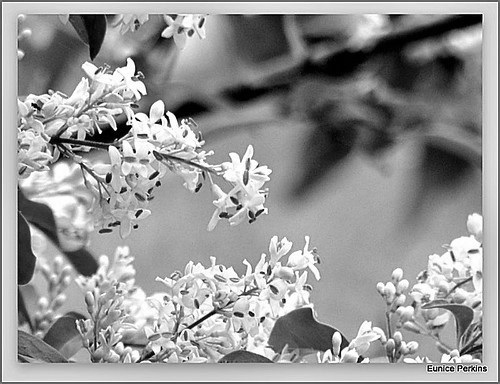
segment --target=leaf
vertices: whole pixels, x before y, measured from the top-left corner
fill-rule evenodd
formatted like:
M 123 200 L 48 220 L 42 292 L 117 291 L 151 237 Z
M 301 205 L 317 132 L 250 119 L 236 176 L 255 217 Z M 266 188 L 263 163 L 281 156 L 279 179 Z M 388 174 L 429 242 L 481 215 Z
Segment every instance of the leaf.
M 444 300 L 435 300 L 426 304 L 421 307 L 423 309 L 431 309 L 436 308 L 445 309 L 449 311 L 453 314 L 455 318 L 457 339 L 457 346 L 459 345 L 462 336 L 472 322 L 474 317 L 474 311 L 469 307 L 464 305 L 458 304 L 452 304 Z
M 82 347 L 82 338 L 76 326 L 76 320 L 85 319 L 85 316 L 76 312 L 70 312 L 59 318 L 49 329 L 43 339 L 43 341 L 60 352 L 64 357 L 68 359 L 78 352 Z
M 18 355 L 27 356 L 25 357 L 50 363 L 68 363 L 67 359 L 63 356 L 55 349 L 40 339 L 23 331 L 18 330 Z
M 234 351 L 222 357 L 217 363 L 273 363 L 271 360 L 261 355 L 247 351 L 242 350 L 238 351 Z
M 59 246 L 60 244 L 57 232 L 57 227 L 54 215 L 50 207 L 44 204 L 27 199 L 20 189 L 18 189 L 18 208 L 28 222 L 35 226 L 45 234 L 55 245 Z
M 34 273 L 36 262 L 36 256 L 33 254 L 31 246 L 31 234 L 29 226 L 25 218 L 22 213 L 18 211 L 18 284 L 21 285 L 27 284 L 31 279 Z
M 270 335 L 268 343 L 275 352 L 281 352 L 286 344 L 290 349 L 301 348 L 309 348 L 320 351 L 325 351 L 332 348 L 332 337 L 337 330 L 329 325 L 320 323 L 314 318 L 312 308 L 306 307 L 294 310 L 286 315 L 277 320 Z M 342 335 L 341 350 L 350 344 L 347 339 Z
M 97 261 L 91 253 L 85 248 L 85 247 L 75 251 L 63 251 L 76 270 L 81 274 L 85 276 L 90 276 L 94 274 L 98 270 L 98 265 Z
M 45 234 L 65 255 L 75 268 L 77 272 L 85 276 L 89 276 L 95 273 L 98 267 L 98 263 L 91 253 L 84 247 L 75 251 L 65 250 L 59 239 L 57 224 L 53 213 L 50 207 L 45 204 L 33 201 L 25 197 L 21 190 L 18 188 L 18 209 L 29 223 L 33 225 Z
M 18 320 L 19 324 L 28 323 L 30 330 L 34 331 L 34 327 L 28 310 L 25 302 L 24 297 L 20 289 L 18 287 Z
M 106 15 L 70 15 L 69 20 L 83 42 L 89 46 L 89 51 L 91 60 L 94 60 L 100 50 L 106 34 L 107 26 Z

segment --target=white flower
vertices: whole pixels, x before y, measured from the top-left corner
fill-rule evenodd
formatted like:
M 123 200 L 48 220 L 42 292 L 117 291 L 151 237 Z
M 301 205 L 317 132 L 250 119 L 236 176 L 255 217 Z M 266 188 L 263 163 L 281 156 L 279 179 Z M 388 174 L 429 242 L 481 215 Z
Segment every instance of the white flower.
M 140 26 L 147 22 L 149 18 L 149 14 L 119 14 L 113 26 L 120 26 L 120 31 L 122 35 L 129 31 L 133 32 L 139 29 Z
M 317 280 L 321 279 L 320 278 L 320 272 L 314 264 L 317 263 L 317 257 L 308 249 L 309 245 L 310 237 L 305 235 L 305 245 L 303 251 L 296 251 L 292 253 L 289 257 L 287 265 L 288 266 L 295 270 L 302 270 L 308 267 L 314 275 Z
M 482 241 L 483 227 L 483 220 L 482 216 L 476 213 L 474 213 L 468 216 L 467 225 L 467 229 L 471 235 L 473 235 L 478 241 Z
M 196 33 L 200 39 L 204 39 L 206 35 L 205 28 L 205 15 L 185 14 L 180 14 L 173 17 L 164 14 L 164 19 L 167 24 L 167 28 L 165 28 L 161 35 L 164 38 L 169 38 L 173 36 L 174 41 L 178 48 L 182 49 L 185 47 L 187 38 L 192 36 Z

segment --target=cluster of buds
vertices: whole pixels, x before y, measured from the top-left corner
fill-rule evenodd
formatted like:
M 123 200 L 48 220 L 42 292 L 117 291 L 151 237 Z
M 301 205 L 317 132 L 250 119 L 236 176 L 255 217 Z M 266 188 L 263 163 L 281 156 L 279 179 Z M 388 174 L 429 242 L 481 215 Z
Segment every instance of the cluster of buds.
M 226 218 L 233 226 L 247 218 L 251 223 L 268 210 L 264 206 L 268 190 L 262 187 L 269 179 L 270 169 L 259 165 L 253 158 L 253 147 L 249 146 L 242 160 L 234 153 L 230 153 L 231 161 L 218 165 L 209 165 L 206 160 L 212 153 L 201 150 L 204 141 L 192 131 L 198 125 L 191 119 L 178 120 L 171 112 L 166 111 L 163 101 L 153 103 L 148 113 L 133 113 L 138 101 L 147 93 L 142 73 L 136 71 L 134 62 L 129 58 L 126 66 L 112 71 L 108 66 L 98 67 L 88 62 L 83 64 L 82 68 L 87 77 L 83 78 L 69 97 L 59 92 L 50 92 L 41 96 L 29 95 L 22 101 L 18 100 L 18 173 L 20 178 L 26 178 L 36 171 L 48 171 L 50 163 L 55 161 L 62 155 L 77 164 L 83 177 L 83 184 L 92 195 L 91 209 L 86 208 L 93 216 L 93 226 L 100 228 L 101 233 L 111 232 L 115 227 L 119 227 L 121 238 L 127 237 L 133 229 L 138 229 L 138 222 L 149 216 L 148 204 L 154 197 L 153 190 L 161 185 L 161 180 L 169 170 L 184 179 L 184 185 L 190 192 L 198 192 L 208 177 L 217 199 L 213 204 L 217 207 L 208 229 L 213 229 L 220 218 Z M 117 130 L 116 116 L 124 114 L 131 129 L 125 136 L 111 144 L 88 140 L 105 125 Z M 75 153 L 95 149 L 107 150 L 109 164 L 95 163 Z M 226 194 L 212 180 L 211 174 L 223 177 L 231 186 L 231 190 Z
M 77 321 L 77 327 L 82 337 L 83 346 L 89 351 L 92 362 L 104 362 L 115 363 L 120 362 L 127 363 L 136 362 L 139 358 L 139 352 L 127 347 L 121 342 L 122 336 L 121 330 L 128 326 L 124 322 L 125 314 L 122 308 L 126 291 L 123 283 L 119 283 L 115 281 L 106 281 L 98 287 L 86 292 L 85 297 L 85 301 L 90 318 Z
M 384 344 L 385 349 L 389 362 L 394 363 L 406 358 L 408 356 L 416 353 L 419 345 L 416 341 L 412 341 L 408 342 L 404 341 L 401 331 L 395 331 L 393 337 L 388 339 Z
M 136 362 L 139 358 L 139 352 L 133 350 L 129 347 L 124 347 L 123 338 L 128 334 L 136 332 L 137 327 L 133 320 L 133 316 L 137 311 L 135 304 L 134 295 L 136 290 L 135 283 L 135 270 L 132 264 L 135 259 L 130 255 L 128 247 L 118 247 L 112 260 L 104 255 L 99 258 L 99 267 L 96 273 L 90 277 L 79 276 L 76 281 L 85 293 L 85 301 L 90 318 L 78 321 L 77 327 L 81 333 L 84 347 L 88 350 L 93 362 Z
M 34 315 L 34 322 L 35 334 L 41 337 L 60 316 L 57 312 L 66 301 L 66 295 L 64 292 L 70 284 L 72 280 L 71 274 L 73 269 L 68 265 L 64 265 L 64 261 L 61 255 L 56 256 L 51 264 L 41 258 L 38 259 L 36 268 L 47 282 L 47 296 L 43 296 L 38 299 L 37 306 L 37 310 Z
M 401 268 L 397 268 L 392 272 L 391 280 L 385 284 L 382 282 L 377 283 L 376 287 L 378 292 L 382 296 L 385 301 L 387 305 L 388 311 L 394 313 L 401 307 L 405 305 L 407 291 L 409 287 L 409 282 L 407 279 L 403 279 L 403 271 Z

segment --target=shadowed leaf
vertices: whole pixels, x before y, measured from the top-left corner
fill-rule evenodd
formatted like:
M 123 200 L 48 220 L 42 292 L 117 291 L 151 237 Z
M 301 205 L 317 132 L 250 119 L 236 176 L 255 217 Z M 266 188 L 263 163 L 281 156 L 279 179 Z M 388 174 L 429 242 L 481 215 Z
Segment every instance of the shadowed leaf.
M 464 305 L 456 304 L 451 304 L 444 300 L 435 300 L 422 306 L 422 309 L 431 309 L 436 308 L 445 309 L 449 311 L 454 315 L 455 319 L 457 340 L 457 345 L 459 345 L 461 340 L 462 336 L 472 322 L 474 317 L 474 311 L 469 307 Z
M 19 324 L 28 323 L 29 326 L 32 331 L 34 330 L 33 324 L 28 310 L 25 302 L 24 297 L 20 289 L 18 287 L 18 322 Z
M 82 339 L 80 334 L 76 327 L 76 320 L 85 319 L 85 316 L 75 312 L 70 312 L 59 318 L 49 329 L 43 339 L 43 341 L 60 352 L 65 358 L 70 358 L 82 348 Z
M 325 351 L 332 348 L 332 337 L 337 330 L 330 326 L 319 322 L 315 319 L 311 308 L 307 307 L 297 309 L 278 319 L 270 335 L 268 343 L 275 352 L 281 352 L 286 344 L 291 349 L 299 348 L 304 349 L 313 349 L 319 351 Z M 348 341 L 342 334 L 341 350 L 349 345 Z
M 271 360 L 261 355 L 246 351 L 240 350 L 242 351 L 238 351 L 232 352 L 226 355 L 219 360 L 218 363 L 273 363 Z
M 34 273 L 36 262 L 36 256 L 33 254 L 31 246 L 31 232 L 28 223 L 22 213 L 18 211 L 18 284 L 23 285 L 28 283 L 31 279 Z
M 65 255 L 75 268 L 77 272 L 85 276 L 89 276 L 93 274 L 97 271 L 98 265 L 96 260 L 90 252 L 84 247 L 75 251 L 65 250 L 58 237 L 58 230 L 56 221 L 53 213 L 50 207 L 44 204 L 27 199 L 19 188 L 18 190 L 18 209 L 29 223 L 33 225 L 43 232 Z M 23 242 L 24 246 L 27 242 Z
M 107 26 L 106 15 L 70 15 L 69 20 L 83 42 L 89 46 L 89 51 L 91 60 L 94 60 L 101 48 L 106 32 Z
M 68 363 L 67 359 L 63 356 L 55 349 L 40 339 L 23 331 L 18 330 L 18 355 L 26 356 L 28 358 L 39 360 L 50 363 Z

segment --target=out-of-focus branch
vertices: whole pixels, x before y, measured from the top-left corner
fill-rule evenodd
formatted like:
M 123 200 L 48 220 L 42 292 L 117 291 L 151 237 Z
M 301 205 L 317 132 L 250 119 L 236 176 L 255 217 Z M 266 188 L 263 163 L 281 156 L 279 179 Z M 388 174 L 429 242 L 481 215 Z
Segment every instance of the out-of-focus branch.
M 364 63 L 380 54 L 397 51 L 412 43 L 431 38 L 438 37 L 451 31 L 472 26 L 482 22 L 482 14 L 469 14 L 465 15 L 454 15 L 427 25 L 423 25 L 406 30 L 393 32 L 381 37 L 367 47 L 360 49 L 354 49 L 350 47 L 336 47 L 330 50 L 313 53 L 308 57 L 298 62 L 293 63 L 277 72 L 254 81 L 230 87 L 222 90 L 220 94 L 234 101 L 246 101 L 254 99 L 274 91 L 287 89 L 299 78 L 310 74 L 334 76 L 342 76 L 351 73 Z

